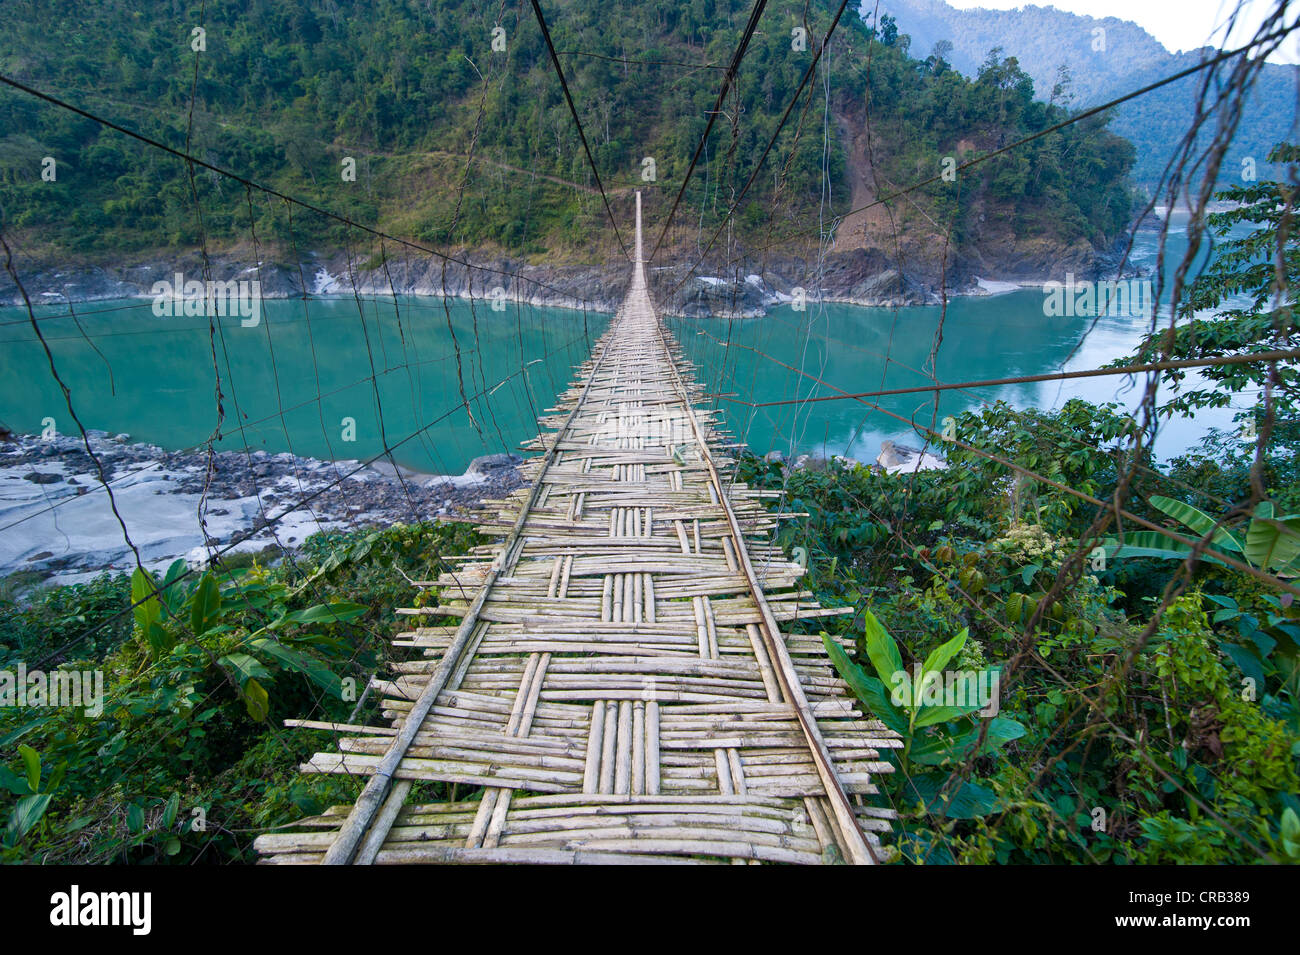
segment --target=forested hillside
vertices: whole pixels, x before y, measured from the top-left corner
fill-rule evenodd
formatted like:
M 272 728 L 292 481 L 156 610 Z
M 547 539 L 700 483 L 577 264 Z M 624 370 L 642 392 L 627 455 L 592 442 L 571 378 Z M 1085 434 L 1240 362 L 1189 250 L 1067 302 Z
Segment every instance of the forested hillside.
M 0 71 L 24 82 L 232 171 L 390 232 L 425 242 L 571 258 L 608 255 L 614 248 L 600 196 L 529 4 L 482 5 L 462 0 L 235 0 L 75 3 L 70 0 L 8 0 L 0 11 Z M 823 130 L 830 212 L 937 174 L 944 156 L 968 157 L 1055 122 L 1065 113 L 1034 99 L 1030 78 L 1003 61 L 970 82 L 938 62 L 913 59 L 894 36 L 875 38 L 852 9 L 845 14 L 828 58 L 829 89 L 814 81 L 739 210 L 738 241 L 807 228 L 823 194 Z M 338 247 L 348 239 L 341 226 L 312 222 L 310 235 L 292 231 L 286 211 L 207 171 L 196 176 L 201 225 L 184 163 L 62 110 L 6 88 L 0 92 L 0 185 L 5 217 L 31 250 L 45 243 L 95 259 L 201 241 L 229 246 L 249 240 L 250 213 L 258 240 Z M 616 210 L 627 211 L 632 186 L 652 190 L 649 218 L 663 215 L 685 174 L 752 5 L 738 0 L 695 0 L 677 6 L 548 3 L 549 25 L 598 169 Z M 1127 220 L 1130 147 L 1091 122 L 979 167 L 959 190 L 942 183 L 912 195 L 916 223 L 953 221 L 957 245 L 980 246 L 984 219 L 1070 243 L 1108 244 Z M 769 4 L 686 197 L 682 244 L 719 222 L 758 162 L 835 11 L 827 2 Z M 41 160 L 57 158 L 57 184 L 41 181 Z M 791 31 L 806 21 L 807 49 L 794 50 Z M 870 150 L 853 145 L 868 123 L 869 87 Z M 880 230 L 862 229 L 859 242 L 881 244 Z M 344 162 L 356 161 L 356 182 L 343 182 Z M 643 179 L 647 156 L 655 160 L 655 181 Z M 206 49 L 192 50 L 200 26 Z
M 1013 56 L 1032 78 L 1040 96 L 1077 109 L 1101 104 L 1200 63 L 1202 51 L 1170 52 L 1138 24 L 1113 17 L 1096 18 L 1031 4 L 1012 10 L 973 9 L 959 10 L 940 0 L 879 0 L 880 16 L 892 16 L 900 33 L 909 36 L 913 55 L 927 56 L 937 43 L 946 43 L 947 56 L 959 71 L 974 77 L 992 48 L 1002 48 L 1004 56 Z M 1133 176 L 1146 186 L 1153 186 L 1185 131 L 1199 87 L 1194 75 L 1118 107 L 1111 128 L 1140 146 Z M 1225 183 L 1238 179 L 1244 158 L 1253 157 L 1260 175 L 1264 175 L 1264 157 L 1296 121 L 1295 68 L 1268 63 L 1248 99 L 1242 122 L 1220 176 Z M 868 0 L 865 7 L 875 10 L 875 0 Z

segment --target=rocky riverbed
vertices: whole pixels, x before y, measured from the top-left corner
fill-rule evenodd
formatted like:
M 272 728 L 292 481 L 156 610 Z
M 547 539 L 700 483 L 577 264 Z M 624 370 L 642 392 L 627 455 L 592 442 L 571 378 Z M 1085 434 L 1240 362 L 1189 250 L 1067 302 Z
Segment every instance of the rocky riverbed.
M 87 579 L 104 570 L 127 571 L 134 567 L 133 544 L 146 566 L 159 570 L 179 558 L 201 564 L 212 548 L 245 551 L 299 547 L 309 535 L 329 529 L 352 529 L 461 516 L 487 500 L 501 498 L 524 484 L 516 455 L 498 454 L 475 458 L 462 476 L 421 475 L 386 462 L 328 461 L 282 453 L 215 452 L 210 473 L 207 451 L 170 451 L 92 430 L 88 436 L 93 458 L 79 436 L 8 435 L 0 444 L 0 577 L 23 572 L 66 584 Z M 893 475 L 945 466 L 935 456 L 888 443 L 875 465 Z M 795 469 L 828 467 L 829 461 L 805 454 L 787 463 L 780 452 L 769 452 L 767 459 Z M 859 465 L 858 461 L 836 457 L 841 466 Z
M 474 460 L 463 476 L 419 475 L 383 462 L 368 466 L 356 461 L 330 462 L 287 454 L 217 452 L 210 472 L 207 451 L 170 451 L 100 432 L 90 432 L 91 457 L 79 436 L 13 436 L 0 444 L 0 576 L 26 570 L 71 583 L 105 569 L 128 570 L 135 562 L 104 485 L 108 485 L 126 531 L 147 566 L 161 567 L 180 557 L 200 562 L 210 547 L 257 551 L 272 545 L 293 548 L 320 530 L 386 525 L 459 515 L 522 484 L 516 455 L 493 455 Z

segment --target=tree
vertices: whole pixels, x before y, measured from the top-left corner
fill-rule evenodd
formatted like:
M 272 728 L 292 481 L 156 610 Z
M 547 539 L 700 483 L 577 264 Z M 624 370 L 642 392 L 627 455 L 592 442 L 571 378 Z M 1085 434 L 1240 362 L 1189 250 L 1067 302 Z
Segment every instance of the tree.
M 1061 63 L 1057 69 L 1057 78 L 1050 95 L 1049 105 L 1058 105 L 1066 109 L 1074 102 L 1073 84 L 1073 76 L 1066 63 Z
M 1293 349 L 1300 345 L 1295 322 L 1296 287 L 1300 277 L 1300 247 L 1295 240 L 1295 205 L 1300 196 L 1295 167 L 1300 160 L 1300 147 L 1286 143 L 1277 145 L 1267 157 L 1269 163 L 1286 164 L 1291 181 L 1261 181 L 1220 191 L 1216 198 L 1234 204 L 1234 208 L 1208 216 L 1208 225 L 1220 242 L 1215 259 L 1188 288 L 1179 306 L 1179 325 L 1147 335 L 1130 362 L 1156 361 L 1166 349 L 1174 359 L 1205 359 Z M 1229 406 L 1234 395 L 1247 391 L 1256 395 L 1251 415 L 1262 413 L 1265 390 L 1275 366 L 1264 363 L 1207 366 L 1196 371 L 1204 386 L 1180 390 L 1187 377 L 1187 370 L 1171 370 L 1163 373 L 1177 395 L 1161 407 L 1164 414 L 1190 416 L 1200 409 Z M 1292 418 L 1300 409 L 1300 372 L 1293 361 L 1277 363 L 1272 389 L 1277 417 Z M 1244 226 L 1254 226 L 1246 235 L 1235 234 Z
M 996 121 L 1000 126 L 1017 119 L 1033 99 L 1033 87 L 1032 78 L 1022 70 L 1016 57 L 1003 57 L 1003 48 L 999 46 L 990 50 L 978 73 L 977 84 L 993 91 L 996 104 Z M 1009 111 L 1008 105 L 1015 107 Z
M 935 76 L 940 76 L 951 69 L 950 57 L 954 48 L 953 43 L 945 39 L 936 42 L 926 62 L 931 73 Z
M 884 46 L 891 47 L 897 44 L 899 33 L 895 18 L 887 14 L 881 17 L 881 41 Z

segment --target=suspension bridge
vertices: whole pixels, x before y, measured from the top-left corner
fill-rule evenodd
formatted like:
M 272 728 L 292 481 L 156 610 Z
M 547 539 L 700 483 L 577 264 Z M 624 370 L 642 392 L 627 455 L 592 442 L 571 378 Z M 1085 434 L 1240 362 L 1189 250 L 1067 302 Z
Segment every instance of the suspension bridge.
M 301 770 L 369 777 L 357 800 L 256 839 L 263 862 L 304 864 L 716 862 L 873 863 L 893 812 L 866 805 L 876 774 L 892 771 L 881 752 L 902 745 L 895 733 L 864 715 L 830 663 L 819 637 L 782 633 L 781 623 L 848 611 L 821 607 L 796 585 L 804 569 L 766 541 L 776 522 L 757 492 L 731 479 L 727 437 L 696 404 L 702 392 L 651 302 L 646 280 L 638 193 L 633 276 L 625 299 L 573 385 L 539 423 L 548 431 L 529 445 L 541 454 L 524 465 L 532 484 L 482 513 L 480 530 L 501 539 L 468 556 L 459 570 L 418 585 L 439 592 L 440 603 L 401 611 L 417 622 L 429 615 L 460 617 L 460 626 L 416 626 L 394 642 L 419 654 L 371 686 L 381 694 L 385 727 L 289 720 L 291 726 L 339 732 L 337 751 L 317 753 Z M 454 784 L 451 801 L 421 802 L 421 783 Z
M 748 257 L 803 239 L 821 251 L 847 223 L 873 210 L 889 214 L 894 249 L 900 248 L 893 203 L 949 180 L 937 162 L 918 165 L 915 182 L 871 189 L 843 216 L 778 231 L 780 202 L 818 82 L 825 82 L 820 210 L 830 211 L 831 58 L 817 71 L 848 3 L 839 4 L 822 38 L 807 51 L 799 81 L 746 178 L 736 161 L 743 108 L 738 75 L 767 3 L 757 0 L 727 66 L 615 57 L 594 51 L 557 50 L 538 0 L 532 9 L 593 185 L 522 164 L 478 152 L 490 81 L 474 67 L 484 85 L 452 217 L 436 231 L 456 240 L 466 201 L 470 165 L 480 164 L 598 197 L 633 272 L 626 297 L 574 382 L 540 419 L 525 487 L 479 512 L 479 529 L 490 539 L 436 579 L 413 582 L 419 593 L 401 616 L 413 624 L 392 639 L 401 660 L 369 682 L 381 715 L 374 725 L 319 720 L 320 702 L 287 726 L 334 735 L 334 749 L 311 756 L 302 772 L 353 777 L 356 799 L 257 837 L 259 859 L 273 864 L 523 863 L 877 863 L 895 811 L 871 804 L 901 738 L 868 715 L 831 666 L 820 637 L 781 631 L 784 624 L 852 611 L 822 607 L 799 586 L 805 569 L 772 544 L 771 533 L 783 517 L 735 477 L 732 437 L 716 426 L 692 366 L 661 321 L 648 289 L 639 192 L 630 250 L 609 197 L 627 195 L 627 184 L 606 190 L 560 57 L 593 56 L 630 66 L 722 70 L 722 83 L 648 258 L 690 248 L 690 231 L 668 240 L 697 166 L 712 184 L 740 183 L 707 239 L 702 205 L 693 256 L 673 292 L 696 278 L 724 234 L 721 272 L 739 274 Z M 325 199 L 304 199 L 220 164 L 193 145 L 200 72 L 196 56 L 183 138 L 149 134 L 2 73 L 0 86 L 185 165 L 205 280 L 211 271 L 207 226 L 230 213 L 205 211 L 208 179 L 242 189 L 256 268 L 263 263 L 257 230 L 277 230 L 299 264 L 298 234 L 344 229 L 348 276 L 365 347 L 373 394 L 382 451 L 268 513 L 257 483 L 222 324 L 208 322 L 217 425 L 205 442 L 210 464 L 218 436 L 242 438 L 263 527 L 270 529 L 385 457 L 406 489 L 393 451 L 427 434 L 433 423 L 482 406 L 506 383 L 519 379 L 532 409 L 526 369 L 573 342 L 527 354 L 519 333 L 519 368 L 495 382 L 485 373 L 476 317 L 468 389 L 448 301 L 447 272 L 462 273 L 473 316 L 474 280 L 578 300 L 534 277 L 393 234 Z M 934 363 L 944 336 L 942 314 L 928 364 L 921 370 L 902 365 L 890 330 L 883 361 L 922 376 L 923 384 L 853 392 L 748 345 L 757 357 L 827 390 L 766 401 L 706 392 L 753 409 L 847 400 L 1096 509 L 1096 517 L 1031 616 L 1013 626 L 941 569 L 925 567 L 1001 636 L 1007 679 L 1055 681 L 1088 716 L 1081 728 L 1068 717 L 1036 749 L 1016 754 L 1024 766 L 1052 765 L 1052 740 L 1125 732 L 1084 690 L 1120 687 L 1176 591 L 1173 582 L 1132 652 L 1082 682 L 1034 659 L 1035 630 L 1081 577 L 1099 536 L 1121 520 L 1193 551 L 1186 574 L 1223 524 L 1263 503 L 1256 488 L 1248 504 L 1217 499 L 1229 511 L 1198 541 L 1123 508 L 1138 471 L 1196 494 L 1210 493 L 1143 465 L 1144 425 L 1126 446 L 1118 495 L 1106 501 L 1006 457 L 888 410 L 875 399 L 1055 381 L 1254 363 L 1295 363 L 1295 349 L 1160 360 L 1001 378 L 940 382 Z M 1056 116 L 954 166 L 960 177 L 1023 148 L 1056 149 L 1047 137 L 1205 70 L 1191 126 L 1146 209 L 1187 189 L 1189 170 L 1214 181 L 1260 63 L 1293 31 L 1283 2 L 1250 41 L 1100 104 Z M 447 321 L 450 353 L 391 365 L 380 335 L 377 365 L 363 301 L 392 303 L 404 358 L 407 346 L 388 250 L 441 266 L 441 303 Z M 454 358 L 459 401 L 439 416 L 416 412 L 421 427 L 390 442 L 382 417 L 380 376 Z M 0 229 L 0 255 L 116 520 L 142 576 L 146 568 L 114 499 L 114 485 L 94 449 L 41 325 L 66 316 L 37 313 L 12 252 L 13 228 Z M 207 534 L 207 479 L 198 511 L 208 562 L 191 567 L 52 650 L 50 662 L 187 579 L 219 570 L 218 558 L 251 539 L 243 530 L 222 544 Z M 730 239 L 751 191 L 784 152 L 764 247 Z M 290 443 L 285 411 L 315 404 L 325 434 L 324 399 L 351 386 L 323 388 L 311 332 L 308 281 L 297 265 L 316 390 L 313 399 L 285 408 L 267 321 L 260 326 L 272 363 L 278 418 Z M 1133 753 L 1262 859 L 1269 854 L 1166 772 L 1142 745 Z M 1036 773 L 1025 789 L 1065 832 L 1078 824 L 1048 793 L 1049 773 Z M 1286 593 L 1300 594 L 1292 582 L 1221 552 L 1214 560 Z M 358 281 L 354 241 L 368 242 L 385 278 Z M 880 520 L 857 498 L 854 504 L 908 551 L 917 550 L 904 525 Z M 1188 247 L 1167 309 L 1175 316 L 1200 240 Z M 730 152 L 710 148 L 711 135 L 722 116 L 732 121 Z M 960 860 L 940 810 L 933 848 Z M 1149 378 L 1138 416 L 1155 421 L 1158 378 Z M 204 701 L 242 686 L 226 671 Z M 970 779 L 978 746 L 945 783 Z M 108 761 L 125 781 L 155 746 L 130 764 Z M 68 300 L 68 315 L 85 343 L 99 353 Z M 872 30 L 866 42 L 866 95 L 871 96 Z M 957 204 L 946 223 L 944 252 L 962 213 Z M 1202 188 L 1191 221 L 1203 221 L 1209 192 Z M 1204 151 L 1188 145 L 1216 126 Z M 725 384 L 727 361 L 707 370 Z M 194 857 L 236 830 L 223 828 Z

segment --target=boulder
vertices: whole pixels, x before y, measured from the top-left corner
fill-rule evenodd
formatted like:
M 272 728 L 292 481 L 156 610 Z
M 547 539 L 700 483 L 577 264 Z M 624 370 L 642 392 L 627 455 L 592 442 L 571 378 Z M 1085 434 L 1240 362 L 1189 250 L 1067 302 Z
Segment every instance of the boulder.
M 469 464 L 466 470 L 465 474 L 474 474 L 487 475 L 498 470 L 517 467 L 522 462 L 522 458 L 516 455 L 507 453 L 499 453 L 480 456 L 473 459 Z
M 920 470 L 942 470 L 947 468 L 947 464 L 943 459 L 920 450 L 900 445 L 890 440 L 882 441 L 881 451 L 875 462 L 889 474 L 900 474 Z

